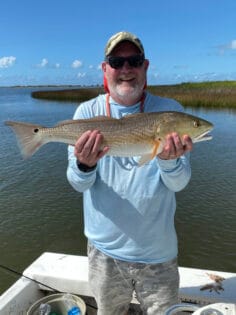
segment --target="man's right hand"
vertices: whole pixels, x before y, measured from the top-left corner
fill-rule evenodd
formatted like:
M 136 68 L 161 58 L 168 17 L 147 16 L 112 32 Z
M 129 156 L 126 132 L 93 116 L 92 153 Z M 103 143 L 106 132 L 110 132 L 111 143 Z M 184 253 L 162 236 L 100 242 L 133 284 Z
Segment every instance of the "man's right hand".
M 91 167 L 95 166 L 98 160 L 104 156 L 108 151 L 110 149 L 106 146 L 104 147 L 102 146 L 103 140 L 103 136 L 100 132 L 99 130 L 94 130 L 92 131 L 87 131 L 81 135 L 81 136 L 77 141 L 75 144 L 74 153 L 76 157 L 79 162 L 88 166 Z

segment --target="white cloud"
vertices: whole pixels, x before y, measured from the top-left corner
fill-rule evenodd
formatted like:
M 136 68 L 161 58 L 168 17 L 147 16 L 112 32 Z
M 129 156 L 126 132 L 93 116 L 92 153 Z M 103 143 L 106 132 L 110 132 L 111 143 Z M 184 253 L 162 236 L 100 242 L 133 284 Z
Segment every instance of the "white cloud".
M 82 66 L 82 62 L 79 60 L 74 60 L 72 64 L 72 68 L 78 68 Z
M 54 63 L 56 64 L 50 63 L 49 62 L 47 58 L 43 58 L 40 63 L 36 65 L 37 67 L 42 68 L 55 69 L 55 68 L 57 69 L 61 67 L 61 64 L 59 63 Z
M 217 46 L 217 47 L 219 51 L 219 53 L 223 55 L 226 52 L 224 51 L 231 50 L 236 50 L 236 39 L 231 40 L 229 43 L 228 43 Z
M 47 66 L 48 64 L 48 60 L 45 58 L 44 57 L 39 65 L 38 63 L 38 66 L 43 68 Z
M 79 78 L 84 78 L 86 75 L 86 73 L 78 73 L 77 76 Z
M 8 56 L 10 57 L 4 57 L 0 58 L 0 68 L 7 68 L 11 66 L 15 63 L 16 59 L 16 57 L 12 56 Z
M 232 40 L 230 44 L 230 48 L 232 49 L 236 49 L 236 40 Z

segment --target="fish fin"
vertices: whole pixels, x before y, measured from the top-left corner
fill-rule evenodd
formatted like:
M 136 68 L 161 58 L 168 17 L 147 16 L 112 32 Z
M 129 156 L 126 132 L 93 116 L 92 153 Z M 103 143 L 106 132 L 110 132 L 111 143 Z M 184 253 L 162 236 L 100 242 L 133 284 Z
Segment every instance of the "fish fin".
M 105 116 L 99 115 L 101 116 L 97 116 L 89 118 L 88 120 L 97 121 L 97 122 L 108 121 L 108 120 L 111 121 L 115 121 L 119 120 L 119 119 L 111 117 Z
M 39 132 L 39 131 L 42 127 L 43 126 L 20 122 L 10 121 L 6 121 L 5 124 L 6 125 L 12 128 L 16 135 L 21 152 L 22 155 L 24 159 L 28 158 L 34 154 L 45 142 L 42 138 Z
M 152 159 L 152 154 L 145 154 L 147 155 L 142 155 L 140 159 L 139 160 L 138 166 L 142 166 L 148 162 Z
M 160 139 L 158 139 L 154 141 L 153 149 L 152 154 L 152 159 L 158 155 L 156 154 L 158 154 L 162 151 L 162 147 L 161 143 L 162 143 Z
M 72 121 L 72 120 L 67 119 L 69 120 L 64 120 L 59 122 L 55 124 L 55 128 L 56 127 L 63 125 L 68 124 L 70 123 L 71 125 Z
M 116 121 L 119 119 L 105 116 L 96 116 L 94 117 L 82 119 L 66 120 L 61 121 L 56 124 L 55 127 L 58 127 L 63 125 L 70 124 L 74 123 L 74 124 L 78 123 L 83 120 L 87 121 L 86 120 L 92 121 L 103 122 L 105 120 Z
M 139 161 L 139 166 L 142 166 L 143 165 L 154 158 L 155 158 L 157 154 L 158 154 L 162 151 L 162 147 L 161 142 L 160 140 L 155 140 L 153 145 L 153 149 L 151 153 L 150 154 L 142 155 Z
M 117 120 L 117 118 L 107 116 L 99 115 L 100 116 L 95 116 L 88 119 L 91 120 L 96 120 L 94 121 L 99 120 Z
M 140 117 L 143 116 L 143 113 L 134 113 L 132 114 L 128 114 L 120 118 L 120 120 L 127 120 L 132 119 L 130 120 L 134 119 L 137 119 L 140 115 Z

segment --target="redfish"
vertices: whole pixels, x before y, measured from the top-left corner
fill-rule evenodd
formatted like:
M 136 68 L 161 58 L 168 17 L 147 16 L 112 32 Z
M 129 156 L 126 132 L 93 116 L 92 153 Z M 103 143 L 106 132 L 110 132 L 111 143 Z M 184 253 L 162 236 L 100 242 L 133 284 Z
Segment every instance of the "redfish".
M 73 146 L 77 140 L 85 131 L 91 130 L 98 130 L 103 134 L 104 138 L 101 149 L 105 146 L 110 147 L 106 155 L 124 157 L 141 156 L 140 165 L 152 159 L 163 150 L 166 135 L 176 131 L 180 136 L 189 135 L 194 143 L 199 141 L 212 139 L 208 132 L 213 129 L 213 124 L 208 121 L 192 115 L 181 112 L 173 112 L 139 113 L 125 116 L 119 119 L 102 116 L 95 117 L 90 119 L 85 119 L 62 121 L 55 126 L 47 128 L 39 125 L 13 121 L 6 121 L 5 124 L 11 127 L 16 134 L 23 158 L 27 158 L 32 155 L 43 145 L 50 142 L 62 142 Z

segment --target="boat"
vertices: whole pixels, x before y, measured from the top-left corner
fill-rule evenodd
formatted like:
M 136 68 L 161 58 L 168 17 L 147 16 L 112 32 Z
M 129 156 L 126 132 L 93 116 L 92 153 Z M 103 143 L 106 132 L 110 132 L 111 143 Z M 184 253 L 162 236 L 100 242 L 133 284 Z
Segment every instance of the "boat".
M 32 315 L 39 314 L 39 312 L 30 312 L 32 305 L 39 304 L 46 297 L 49 299 L 59 293 L 64 294 L 68 292 L 73 295 L 78 296 L 86 303 L 86 315 L 96 315 L 96 304 L 88 283 L 88 258 L 84 256 L 69 255 L 59 253 L 45 252 L 34 261 L 30 266 L 26 268 L 19 279 L 8 289 L 0 296 L 0 315 Z M 178 314 L 182 314 L 186 314 L 203 315 L 236 315 L 236 273 L 224 272 L 183 267 L 179 267 L 180 279 L 180 287 L 179 292 L 180 300 L 180 304 L 174 306 L 167 310 L 166 315 Z M 142 314 L 139 307 L 139 303 L 134 295 L 130 308 L 129 314 Z

